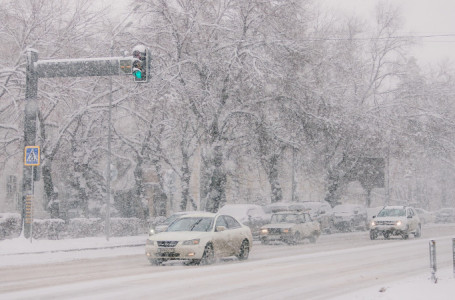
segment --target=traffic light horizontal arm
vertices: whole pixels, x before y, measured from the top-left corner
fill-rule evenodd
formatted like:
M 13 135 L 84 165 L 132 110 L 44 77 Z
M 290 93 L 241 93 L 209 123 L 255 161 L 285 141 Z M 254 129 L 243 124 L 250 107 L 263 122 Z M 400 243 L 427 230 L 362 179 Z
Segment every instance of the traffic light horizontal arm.
M 120 66 L 120 60 L 124 61 L 129 59 L 132 60 L 132 57 L 105 57 L 101 58 L 70 59 L 42 60 L 35 62 L 34 69 L 39 78 L 68 77 L 100 76 L 106 76 L 121 75 Z

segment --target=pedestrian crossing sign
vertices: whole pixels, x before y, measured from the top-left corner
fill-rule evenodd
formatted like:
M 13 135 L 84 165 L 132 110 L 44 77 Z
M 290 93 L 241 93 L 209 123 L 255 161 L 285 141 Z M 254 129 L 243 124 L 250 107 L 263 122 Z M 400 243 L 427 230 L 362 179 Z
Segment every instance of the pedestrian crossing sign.
M 25 147 L 24 156 L 24 165 L 27 166 L 39 166 L 40 164 L 40 147 L 38 146 L 27 146 Z

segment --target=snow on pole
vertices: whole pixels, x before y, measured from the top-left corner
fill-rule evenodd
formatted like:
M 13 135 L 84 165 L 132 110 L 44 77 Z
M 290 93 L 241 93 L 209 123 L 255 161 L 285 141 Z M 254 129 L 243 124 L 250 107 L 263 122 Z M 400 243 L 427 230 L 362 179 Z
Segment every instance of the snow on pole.
M 39 78 L 71 77 L 100 76 L 109 76 L 127 74 L 129 73 L 122 70 L 120 63 L 130 65 L 131 63 L 132 57 L 102 57 L 100 58 L 90 58 L 68 59 L 41 60 L 35 63 L 35 67 Z
M 453 275 L 455 279 L 455 238 L 452 238 L 452 243 L 453 259 Z
M 437 272 L 436 253 L 436 244 L 435 240 L 430 240 L 429 244 L 430 260 L 430 267 L 432 271 L 431 271 L 432 273 L 431 278 L 434 283 L 437 283 L 436 272 Z

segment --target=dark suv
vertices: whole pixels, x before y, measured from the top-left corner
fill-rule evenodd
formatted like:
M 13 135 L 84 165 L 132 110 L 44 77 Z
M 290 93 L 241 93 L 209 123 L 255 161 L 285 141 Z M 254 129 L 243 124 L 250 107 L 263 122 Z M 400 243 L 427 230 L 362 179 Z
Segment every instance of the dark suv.
M 337 229 L 341 231 L 367 230 L 368 226 L 367 216 L 367 212 L 365 207 L 361 205 L 351 204 L 341 204 L 333 207 L 333 226 Z

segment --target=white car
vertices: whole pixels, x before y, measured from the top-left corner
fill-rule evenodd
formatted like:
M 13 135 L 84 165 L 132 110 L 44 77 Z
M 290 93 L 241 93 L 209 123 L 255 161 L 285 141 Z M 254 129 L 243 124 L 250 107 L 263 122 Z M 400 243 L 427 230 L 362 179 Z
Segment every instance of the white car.
M 422 223 L 423 224 L 434 223 L 435 221 L 435 214 L 432 212 L 425 210 L 421 208 L 415 208 L 415 210 L 417 213 Z
M 421 237 L 421 222 L 414 208 L 405 206 L 385 206 L 377 215 L 370 224 L 370 239 L 375 240 L 381 233 L 385 239 L 389 239 L 391 235 L 400 235 L 403 239 L 407 239 L 411 233 L 417 238 Z
M 240 260 L 247 260 L 252 246 L 252 236 L 250 228 L 242 224 L 233 217 L 225 214 L 217 214 L 205 212 L 200 213 L 186 214 L 177 219 L 169 225 L 166 231 L 149 236 L 146 242 L 145 253 L 151 264 L 157 265 L 170 260 L 186 260 L 192 263 L 199 264 L 210 264 L 214 262 L 216 258 L 235 256 Z
M 318 221 L 313 221 L 308 212 L 290 211 L 276 212 L 272 215 L 270 223 L 261 227 L 260 236 L 261 243 L 265 244 L 271 241 L 281 241 L 290 244 L 295 244 L 304 239 L 309 239 L 310 243 L 315 243 L 321 232 L 320 225 Z
M 327 233 L 331 233 L 332 229 L 333 219 L 333 213 L 332 208 L 328 202 L 324 201 L 308 201 L 306 202 L 299 202 L 294 204 L 290 206 L 290 210 L 300 210 L 309 212 L 312 219 L 318 221 L 321 226 L 321 231 Z
M 455 222 L 455 208 L 442 208 L 436 212 L 435 218 L 435 222 L 438 223 L 451 223 Z

